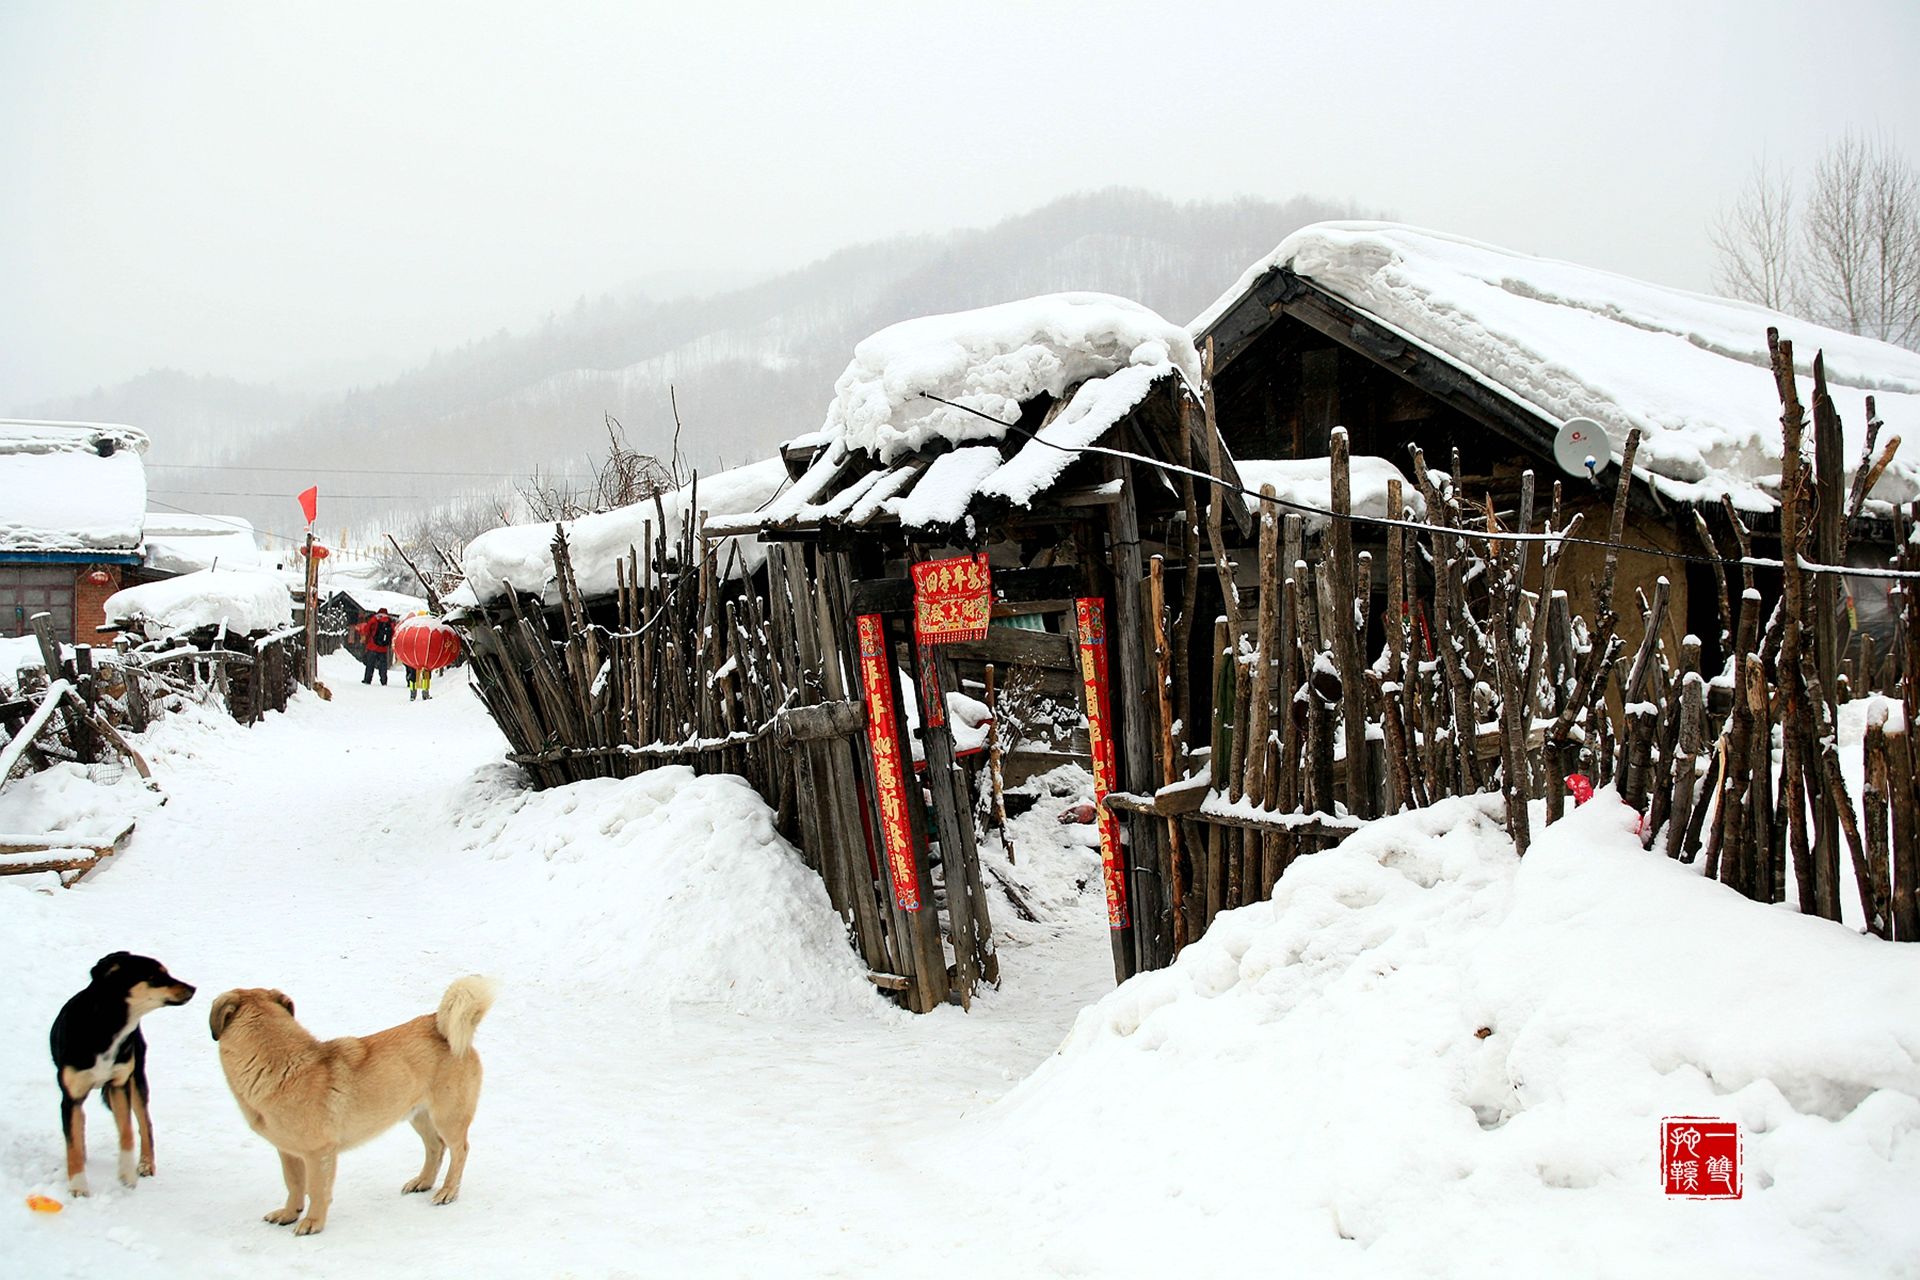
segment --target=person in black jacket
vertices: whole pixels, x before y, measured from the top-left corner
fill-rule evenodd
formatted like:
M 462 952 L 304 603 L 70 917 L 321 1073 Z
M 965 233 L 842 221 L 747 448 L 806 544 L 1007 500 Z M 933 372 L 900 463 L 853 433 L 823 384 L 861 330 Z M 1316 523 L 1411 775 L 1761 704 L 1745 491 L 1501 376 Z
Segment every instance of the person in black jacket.
M 395 626 L 393 618 L 385 608 L 381 609 L 357 625 L 356 630 L 363 641 L 365 670 L 363 684 L 370 684 L 377 669 L 382 686 L 387 684 L 391 648 Z

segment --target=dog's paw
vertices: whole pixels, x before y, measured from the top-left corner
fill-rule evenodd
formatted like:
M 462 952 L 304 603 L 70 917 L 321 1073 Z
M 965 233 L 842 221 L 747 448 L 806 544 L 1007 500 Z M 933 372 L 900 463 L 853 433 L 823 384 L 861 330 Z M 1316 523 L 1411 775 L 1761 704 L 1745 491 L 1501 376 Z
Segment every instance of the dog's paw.
M 457 1197 L 459 1193 L 459 1188 L 443 1186 L 432 1196 L 432 1203 L 436 1205 L 444 1205 L 452 1203 Z
M 321 1233 L 324 1227 L 324 1222 L 311 1217 L 302 1218 L 296 1225 L 293 1234 L 297 1236 L 304 1236 Z
M 123 1152 L 119 1158 L 117 1172 L 119 1180 L 124 1186 L 133 1187 L 137 1185 L 138 1175 L 135 1159 L 131 1152 Z
M 296 1208 L 286 1208 L 282 1207 L 269 1212 L 263 1215 L 263 1220 L 274 1225 L 287 1225 L 296 1221 L 300 1216 L 300 1210 Z
M 137 1166 L 138 1175 L 142 1177 L 150 1177 L 155 1175 L 156 1167 L 153 1159 L 142 1159 Z
M 401 1194 L 410 1194 L 424 1192 L 431 1190 L 433 1185 L 432 1177 L 421 1177 L 408 1181 L 401 1189 Z
M 76 1198 L 84 1198 L 90 1196 L 90 1188 L 85 1174 L 72 1176 L 69 1182 L 69 1193 Z

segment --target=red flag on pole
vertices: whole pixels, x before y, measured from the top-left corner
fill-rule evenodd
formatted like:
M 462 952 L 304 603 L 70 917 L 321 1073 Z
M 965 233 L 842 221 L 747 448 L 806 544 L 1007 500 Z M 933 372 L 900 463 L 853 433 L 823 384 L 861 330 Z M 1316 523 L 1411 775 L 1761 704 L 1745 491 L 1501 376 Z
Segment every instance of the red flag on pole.
M 312 486 L 298 495 L 298 500 L 301 506 L 308 524 L 313 524 L 317 518 L 317 486 Z

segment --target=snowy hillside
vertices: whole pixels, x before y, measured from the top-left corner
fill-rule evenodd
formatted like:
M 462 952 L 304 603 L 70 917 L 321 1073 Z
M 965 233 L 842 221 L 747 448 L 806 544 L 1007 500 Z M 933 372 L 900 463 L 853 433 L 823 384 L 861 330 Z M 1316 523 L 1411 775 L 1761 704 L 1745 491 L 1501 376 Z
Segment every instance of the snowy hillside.
M 319 403 L 214 381 L 159 374 L 46 409 L 107 411 L 151 429 L 156 461 L 220 463 L 242 468 L 351 467 L 418 474 L 322 475 L 323 528 L 361 522 L 463 493 L 505 488 L 504 475 L 434 476 L 434 472 L 527 474 L 533 469 L 578 471 L 604 448 L 604 414 L 622 421 L 635 448 L 666 453 L 674 428 L 667 388 L 677 394 L 687 457 L 704 471 L 763 457 L 781 440 L 817 427 L 851 348 L 861 337 L 901 320 L 1064 290 L 1100 290 L 1135 299 L 1170 317 L 1192 314 L 1279 237 L 1307 223 L 1346 212 L 1327 201 L 1178 203 L 1136 191 L 1112 190 L 1068 198 L 991 227 L 860 245 L 776 278 L 715 295 L 659 301 L 612 296 L 581 302 L 524 331 L 479 338 L 382 385 L 361 387 Z M 292 536 L 297 519 L 287 472 L 162 470 L 154 482 L 157 497 L 174 505 L 239 515 L 267 531 Z

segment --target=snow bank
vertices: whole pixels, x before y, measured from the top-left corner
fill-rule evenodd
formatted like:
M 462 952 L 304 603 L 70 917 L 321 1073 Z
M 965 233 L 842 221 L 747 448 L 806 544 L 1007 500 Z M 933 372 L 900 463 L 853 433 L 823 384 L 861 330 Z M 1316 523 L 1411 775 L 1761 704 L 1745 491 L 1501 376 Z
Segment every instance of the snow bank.
M 694 486 L 661 496 L 667 527 L 663 532 L 652 500 L 564 522 L 576 575 L 585 596 L 610 594 L 616 589 L 616 564 L 642 546 L 644 526 L 653 525 L 654 542 L 675 540 L 681 535 L 690 502 L 698 501 L 698 515 L 754 511 L 768 501 L 788 481 L 784 463 L 777 457 L 700 478 Z M 539 593 L 550 603 L 557 602 L 551 550 L 555 526 L 552 522 L 502 527 L 470 541 L 461 557 L 466 587 L 480 603 L 504 599 L 506 583 L 519 592 Z M 729 563 L 732 550 L 737 549 L 741 563 L 750 573 L 764 561 L 766 549 L 753 539 L 727 539 L 717 548 L 723 570 Z
M 216 567 L 249 570 L 263 568 L 263 560 L 251 523 L 237 517 L 213 517 L 176 513 L 148 512 L 144 520 L 145 564 L 166 573 L 180 574 Z
M 695 776 L 689 768 L 673 765 L 624 780 L 592 780 L 536 793 L 523 791 L 517 772 L 503 767 L 483 772 L 452 818 L 456 840 L 532 874 L 519 900 L 530 949 L 548 948 L 554 938 L 569 938 L 579 980 L 609 984 L 638 1006 L 663 1006 L 675 1002 L 718 1003 L 742 1012 L 773 1014 L 886 1009 L 851 948 L 819 878 L 774 829 L 772 811 L 744 780 L 732 775 Z
M 269 631 L 292 622 L 292 603 L 287 587 L 277 575 L 267 572 L 231 571 L 224 569 L 197 572 L 124 589 L 110 596 L 105 603 L 106 622 L 124 629 L 137 631 L 151 639 L 186 633 L 225 622 L 230 631 L 247 634 Z
M 1522 864 L 1497 823 L 1498 798 L 1459 799 L 1373 825 L 1335 850 L 1295 862 L 1269 902 L 1227 913 L 1169 969 L 1137 977 L 1082 1013 L 1059 1053 L 978 1122 L 978 1156 L 1055 1220 L 1169 1255 L 1128 1254 L 1144 1270 L 1175 1261 L 1201 1228 L 1219 1267 L 1277 1248 L 1300 1275 L 1861 1275 L 1911 1270 L 1920 1245 L 1920 949 L 1866 939 L 1840 926 L 1753 903 L 1636 843 L 1631 812 L 1607 792 L 1541 834 Z M 1745 1198 L 1734 1203 L 1667 1200 L 1659 1184 L 1659 1121 L 1668 1114 L 1738 1120 L 1745 1139 Z M 1143 1203 L 1161 1217 L 1151 1239 L 1129 1230 Z
M 1244 488 L 1257 494 L 1264 485 L 1273 485 L 1280 500 L 1319 510 L 1332 509 L 1331 460 L 1326 458 L 1290 460 L 1235 460 Z M 1411 507 L 1416 520 L 1425 516 L 1424 499 L 1418 487 L 1387 459 L 1368 456 L 1350 457 L 1350 496 L 1354 515 L 1399 519 L 1401 512 L 1388 510 L 1387 494 L 1389 481 L 1401 480 L 1403 506 Z M 1282 514 L 1302 514 L 1308 533 L 1319 533 L 1331 522 L 1329 517 L 1281 508 Z M 1251 496 L 1247 500 L 1249 511 L 1258 516 L 1262 503 Z
M 158 808 L 165 800 L 155 789 L 145 785 L 134 771 L 117 766 L 88 766 L 71 762 L 60 762 L 0 786 L 0 842 L 11 842 L 12 836 L 25 836 L 55 844 L 64 841 L 90 846 L 116 836 L 124 825 Z
M 1845 427 L 1847 465 L 1858 461 L 1865 433 L 1864 395 L 1874 394 L 1888 431 L 1907 441 L 1872 496 L 1893 503 L 1920 497 L 1920 355 L 1754 305 L 1660 286 L 1590 268 L 1523 254 L 1466 239 L 1391 223 L 1335 222 L 1313 225 L 1291 235 L 1192 323 L 1196 334 L 1213 324 L 1269 270 L 1284 265 L 1553 424 L 1584 415 L 1602 423 L 1618 451 L 1634 426 L 1644 432 L 1637 462 L 1661 491 L 1681 500 L 1717 499 L 1723 493 L 1748 510 L 1773 508 L 1780 470 L 1779 404 L 1765 345 L 1769 325 L 1794 342 L 1803 402 L 1811 405 L 1811 360 L 1824 349 L 1830 387 Z
M 30 667 L 44 667 L 45 663 L 36 638 L 30 634 L 18 637 L 0 637 L 0 694 L 5 694 L 18 688 L 19 682 L 18 671 Z
M 957 313 L 911 319 L 879 331 L 855 346 L 854 358 L 837 381 L 820 440 L 841 440 L 847 449 L 867 452 L 883 463 L 916 451 L 938 437 L 957 443 L 1000 440 L 1006 429 L 987 419 L 1016 420 L 1022 403 L 1044 392 L 1058 397 L 1075 384 L 1132 366 L 1176 366 L 1197 386 L 1201 380 L 1199 358 L 1189 334 L 1142 305 L 1105 293 L 1058 293 Z M 923 392 L 962 404 L 988 418 L 923 398 Z
M 146 483 L 141 455 L 148 443 L 143 433 L 118 425 L 0 421 L 0 550 L 48 552 L 131 552 L 139 548 L 146 501 Z

